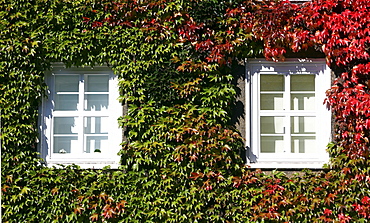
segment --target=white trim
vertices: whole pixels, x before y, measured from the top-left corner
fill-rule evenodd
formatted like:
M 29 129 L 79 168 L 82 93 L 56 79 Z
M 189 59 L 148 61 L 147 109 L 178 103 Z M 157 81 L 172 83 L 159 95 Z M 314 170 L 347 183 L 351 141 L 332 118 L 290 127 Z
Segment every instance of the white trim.
M 325 59 L 288 59 L 284 62 L 274 62 L 263 59 L 248 59 L 246 62 L 246 92 L 245 109 L 246 117 L 245 121 L 246 127 L 246 145 L 249 149 L 248 160 L 248 164 L 253 168 L 320 168 L 329 161 L 329 156 L 326 150 L 326 145 L 331 141 L 331 113 L 323 104 L 325 97 L 325 91 L 330 88 L 330 81 L 331 71 L 325 63 Z M 270 114 L 276 116 L 280 114 L 285 117 L 285 123 L 290 126 L 290 117 L 297 116 L 316 116 L 316 125 L 318 130 L 315 135 L 317 144 L 317 153 L 287 153 L 260 153 L 259 136 L 260 128 L 258 116 L 267 116 Z M 289 113 L 282 110 L 267 110 L 259 111 L 260 106 L 258 98 L 259 96 L 259 82 L 260 74 L 284 74 L 286 79 L 285 89 L 284 94 L 289 93 L 290 89 L 289 81 L 290 79 L 290 74 L 315 74 L 315 98 L 316 110 L 301 110 L 297 111 L 288 109 Z M 283 97 L 286 106 L 290 104 L 290 97 Z M 283 135 L 290 135 L 290 128 L 285 128 Z M 290 140 L 283 140 L 287 143 L 286 147 L 291 149 Z
M 106 67 L 84 68 L 65 68 L 60 64 L 55 64 L 53 70 L 46 73 L 46 83 L 49 87 L 48 96 L 43 102 L 41 107 L 40 128 L 41 135 L 40 139 L 40 156 L 45 159 L 47 165 L 52 166 L 59 164 L 76 164 L 84 168 L 100 168 L 109 165 L 113 168 L 118 168 L 119 164 L 120 158 L 117 154 L 121 148 L 120 144 L 122 140 L 122 132 L 119 127 L 117 119 L 122 115 L 122 107 L 118 100 L 119 94 L 117 78 L 110 69 Z M 81 149 L 69 154 L 63 154 L 53 153 L 53 117 L 76 117 L 79 123 L 78 135 L 80 139 L 79 142 Z M 54 79 L 56 75 L 72 75 L 75 74 L 79 75 L 79 102 L 77 111 L 53 111 L 53 92 L 55 92 L 54 85 Z M 109 105 L 108 110 L 100 111 L 85 111 L 83 106 L 84 104 L 84 78 L 88 75 L 109 74 L 109 91 L 104 94 L 109 94 Z M 80 140 L 85 138 L 89 134 L 84 134 L 84 117 L 97 117 L 108 117 L 107 123 L 109 123 L 108 133 L 102 134 L 95 134 L 95 136 L 108 136 L 108 147 L 106 152 L 96 153 L 92 152 L 88 153 L 84 152 L 86 145 L 85 140 Z

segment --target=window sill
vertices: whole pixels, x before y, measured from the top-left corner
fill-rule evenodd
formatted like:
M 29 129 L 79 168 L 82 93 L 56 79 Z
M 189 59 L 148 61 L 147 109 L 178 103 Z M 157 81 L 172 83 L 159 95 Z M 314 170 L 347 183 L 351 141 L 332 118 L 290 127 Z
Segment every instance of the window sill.
M 248 163 L 247 165 L 254 169 L 323 169 L 323 165 L 327 163 L 328 162 L 320 161 L 302 161 L 298 162 L 286 161 L 258 161 L 260 162 L 252 163 Z
M 88 168 L 95 169 L 101 169 L 107 166 L 110 166 L 110 169 L 117 169 L 119 166 L 119 162 L 118 160 L 106 159 L 101 159 L 103 158 L 97 159 L 79 159 L 75 158 L 73 159 L 67 159 L 69 160 L 63 159 L 50 159 L 46 161 L 48 167 L 60 167 L 60 165 L 70 165 L 74 164 L 79 166 L 83 169 L 90 169 Z

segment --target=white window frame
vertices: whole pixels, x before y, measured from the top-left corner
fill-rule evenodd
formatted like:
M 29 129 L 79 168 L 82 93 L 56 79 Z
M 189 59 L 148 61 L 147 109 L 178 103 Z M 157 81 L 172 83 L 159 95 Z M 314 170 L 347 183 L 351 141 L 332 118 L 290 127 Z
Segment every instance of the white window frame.
M 47 166 L 54 166 L 58 164 L 66 164 L 64 165 L 74 164 L 78 165 L 82 168 L 93 168 L 98 169 L 109 165 L 112 168 L 118 168 L 120 160 L 118 153 L 121 148 L 122 136 L 122 131 L 119 126 L 117 120 L 122 114 L 122 106 L 118 99 L 119 96 L 118 79 L 108 67 L 100 66 L 92 68 L 66 68 L 61 64 L 54 64 L 52 70 L 46 73 L 45 80 L 49 88 L 47 98 L 44 99 L 42 103 L 39 117 L 41 138 L 39 145 L 40 156 L 45 160 Z M 88 153 L 84 152 L 86 143 L 84 134 L 83 125 L 79 126 L 77 133 L 79 137 L 78 142 L 81 146 L 81 150 L 74 153 L 57 153 L 53 152 L 53 121 L 55 117 L 76 117 L 80 124 L 83 123 L 86 117 L 97 117 L 108 117 L 108 148 L 102 148 L 100 152 L 92 152 Z M 84 78 L 88 75 L 98 75 L 109 74 L 109 105 L 107 110 L 103 111 L 84 111 L 83 107 L 86 102 L 83 100 L 84 94 Z M 79 102 L 77 111 L 56 111 L 53 109 L 54 105 L 55 79 L 55 75 L 79 75 Z
M 323 103 L 326 96 L 325 93 L 330 87 L 331 81 L 331 72 L 325 62 L 325 59 L 288 59 L 284 62 L 278 62 L 268 61 L 264 59 L 248 59 L 246 62 L 246 101 L 245 105 L 246 125 L 246 144 L 248 165 L 254 168 L 322 168 L 324 164 L 328 162 L 329 156 L 326 150 L 326 146 L 331 140 L 331 113 Z M 259 75 L 264 73 L 269 74 L 283 74 L 288 77 L 291 74 L 315 74 L 315 99 L 316 109 L 314 112 L 310 111 L 299 111 L 296 113 L 290 109 L 290 116 L 308 116 L 312 115 L 316 117 L 316 137 L 317 153 L 310 154 L 306 153 L 261 153 L 259 143 L 260 125 L 259 121 L 260 113 L 267 113 L 271 111 L 260 111 L 259 98 Z M 279 111 L 273 110 L 271 115 L 284 114 L 284 111 Z M 290 128 L 286 128 L 287 132 L 286 134 L 290 134 Z

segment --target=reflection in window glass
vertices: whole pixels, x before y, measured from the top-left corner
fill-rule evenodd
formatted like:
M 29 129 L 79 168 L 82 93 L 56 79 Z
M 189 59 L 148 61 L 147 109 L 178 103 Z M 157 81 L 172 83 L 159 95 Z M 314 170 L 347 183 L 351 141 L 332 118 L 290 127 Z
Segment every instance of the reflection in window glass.
M 72 151 L 77 149 L 78 147 L 78 137 L 76 136 L 55 136 L 54 139 L 53 152 L 56 153 L 64 154 L 65 153 L 72 153 Z
M 264 74 L 260 76 L 261 80 L 260 87 L 260 91 L 284 91 L 284 75 L 276 75 Z
M 260 141 L 261 139 L 261 153 L 281 153 L 285 152 L 284 149 L 284 143 L 283 136 L 261 136 Z
M 86 147 L 85 152 L 88 153 L 92 153 L 97 150 L 98 150 L 101 152 L 107 151 L 108 148 L 109 150 L 108 137 L 109 136 L 87 136 L 86 139 Z
M 108 92 L 109 88 L 109 75 L 86 75 L 85 86 L 85 91 L 88 92 Z
M 65 95 L 67 94 L 64 94 L 60 95 L 55 95 L 55 96 L 54 100 L 55 104 L 54 110 L 67 111 L 77 111 L 78 103 L 78 95 L 76 94 L 71 94 Z
M 291 75 L 291 80 L 290 85 L 291 91 L 315 91 L 315 75 Z
M 58 92 L 78 92 L 79 90 L 79 75 L 56 75 L 55 78 L 55 91 Z
M 54 120 L 54 134 L 77 134 L 78 132 L 76 125 L 77 125 L 77 118 L 75 117 L 55 117 Z
M 87 111 L 100 111 L 107 110 L 109 105 L 108 96 L 108 94 L 102 94 L 104 95 L 98 94 L 87 94 L 89 95 L 85 95 L 86 106 L 85 109 Z
M 260 122 L 261 134 L 283 134 L 284 132 L 284 117 L 265 116 L 263 116 L 262 118 L 261 116 Z
M 96 134 L 108 133 L 108 127 L 110 123 L 108 121 L 108 117 L 86 117 L 85 120 L 85 133 L 91 134 L 98 133 Z
M 261 94 L 260 109 L 263 110 L 282 110 L 284 109 L 284 105 L 283 94 Z
M 316 117 L 310 116 L 293 116 L 295 117 L 291 117 L 291 132 L 294 134 L 315 134 L 316 132 Z
M 300 94 L 294 93 L 296 94 L 291 94 L 291 110 L 315 110 L 316 106 L 315 105 L 315 94 L 308 94 L 310 93 L 304 94 Z
M 317 150 L 316 141 L 316 137 L 314 136 L 295 136 L 291 138 L 291 152 L 294 153 L 315 153 Z

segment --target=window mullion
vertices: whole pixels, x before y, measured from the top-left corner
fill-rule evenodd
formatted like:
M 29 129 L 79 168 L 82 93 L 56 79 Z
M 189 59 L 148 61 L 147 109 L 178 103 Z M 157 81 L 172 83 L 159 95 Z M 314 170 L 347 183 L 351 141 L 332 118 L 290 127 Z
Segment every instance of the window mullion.
M 79 127 L 80 125 L 78 132 L 79 144 L 78 153 L 84 153 L 85 149 L 84 129 L 84 111 L 86 104 L 84 96 L 84 75 L 82 74 L 80 74 L 79 91 L 79 101 L 82 103 L 79 103 L 78 110 L 78 115 Z
M 285 121 L 284 132 L 284 147 L 285 145 L 284 152 L 287 153 L 291 153 L 291 117 L 291 102 L 290 98 L 291 96 L 290 94 L 291 90 L 290 85 L 291 75 L 289 74 L 284 76 L 285 83 L 284 98 Z
M 254 84 L 253 92 L 255 97 L 256 98 L 252 99 L 253 103 L 252 106 L 254 114 L 256 118 L 255 118 L 251 120 L 252 124 L 256 123 L 253 125 L 257 134 L 253 134 L 251 138 L 252 138 L 252 143 L 253 143 L 252 147 L 255 151 L 255 152 L 259 157 L 261 150 L 261 145 L 260 138 L 261 134 L 260 127 L 260 118 L 261 114 L 260 105 L 261 92 L 260 87 L 260 79 L 261 74 L 255 75 L 254 76 L 253 80 L 255 80 L 255 82 L 251 84 Z
M 54 147 L 54 114 L 53 114 L 50 120 L 50 126 L 48 131 L 50 132 L 49 139 L 50 139 L 49 151 L 49 153 L 51 158 L 53 153 Z M 53 72 L 52 75 L 50 87 L 50 95 L 48 95 L 52 98 L 50 100 L 54 102 L 55 102 L 55 88 L 56 90 L 55 83 L 56 85 L 55 79 L 55 75 Z M 55 103 L 48 103 L 49 106 L 50 104 L 50 110 L 53 110 L 53 104 L 55 107 Z

